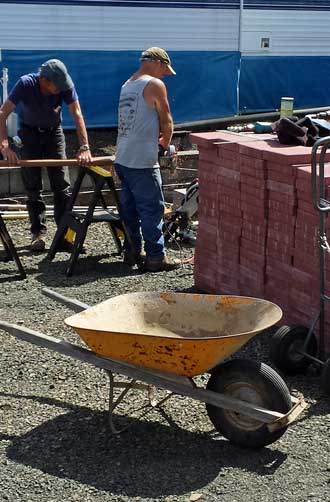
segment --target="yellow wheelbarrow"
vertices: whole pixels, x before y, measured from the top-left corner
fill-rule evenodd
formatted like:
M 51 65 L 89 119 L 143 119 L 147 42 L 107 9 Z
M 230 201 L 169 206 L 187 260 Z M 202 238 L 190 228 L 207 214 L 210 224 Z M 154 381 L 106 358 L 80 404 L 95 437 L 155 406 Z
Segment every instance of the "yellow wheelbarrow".
M 160 293 L 131 293 L 118 296 L 91 307 L 74 299 L 70 299 L 45 288 L 44 294 L 71 308 L 77 313 L 64 321 L 73 328 L 87 344 L 90 350 L 75 345 L 20 326 L 0 321 L 0 328 L 21 339 L 86 362 L 107 371 L 110 379 L 109 422 L 113 432 L 119 433 L 113 422 L 113 411 L 132 388 L 147 387 L 149 394 L 149 409 L 159 406 L 176 393 L 205 402 L 208 415 L 216 430 L 233 442 L 241 446 L 256 448 L 272 443 L 282 436 L 289 424 L 299 415 L 306 405 L 303 399 L 298 400 L 292 397 L 282 378 L 271 368 L 263 363 L 240 359 L 231 359 L 223 362 L 255 335 L 277 323 L 282 318 L 282 311 L 278 306 L 265 300 L 246 297 L 193 294 L 168 292 Z M 159 403 L 153 399 L 153 385 L 170 391 Z M 198 387 L 193 378 L 204 373 L 211 374 L 206 387 Z M 131 379 L 127 382 L 115 382 L 114 373 L 124 375 Z M 114 400 L 114 387 L 123 388 L 119 396 Z M 147 385 L 140 384 L 136 381 L 144 381 Z

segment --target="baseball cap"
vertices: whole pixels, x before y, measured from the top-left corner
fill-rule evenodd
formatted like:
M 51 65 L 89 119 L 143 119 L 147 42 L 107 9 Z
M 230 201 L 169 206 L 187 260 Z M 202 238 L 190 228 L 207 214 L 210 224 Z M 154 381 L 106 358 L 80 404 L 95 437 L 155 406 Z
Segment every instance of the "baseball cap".
M 63 62 L 57 59 L 50 59 L 41 65 L 39 75 L 51 81 L 61 91 L 65 91 L 70 89 L 74 87 L 73 82 L 68 72 L 66 67 Z
M 175 75 L 176 73 L 172 67 L 170 58 L 168 54 L 164 49 L 157 47 L 151 47 L 142 52 L 140 59 L 140 61 L 157 60 L 158 60 L 166 64 L 171 74 Z

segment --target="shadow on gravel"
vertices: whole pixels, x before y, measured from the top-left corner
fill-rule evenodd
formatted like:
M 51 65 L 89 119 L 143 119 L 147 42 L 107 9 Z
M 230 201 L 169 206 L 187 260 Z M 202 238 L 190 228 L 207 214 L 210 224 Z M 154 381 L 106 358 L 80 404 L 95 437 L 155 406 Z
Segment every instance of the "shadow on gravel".
M 69 479 L 110 493 L 132 497 L 140 496 L 156 500 L 160 497 L 168 495 L 178 495 L 197 490 L 211 482 L 222 473 L 223 468 L 233 467 L 253 472 L 259 476 L 272 476 L 285 460 L 287 455 L 273 448 L 265 448 L 254 451 L 241 449 L 222 439 L 215 440 L 210 434 L 194 433 L 150 421 L 138 421 L 127 431 L 119 436 L 111 435 L 108 430 L 106 413 L 96 412 L 89 409 L 34 396 L 20 396 L 41 401 L 46 404 L 58 405 L 71 409 L 67 414 L 63 414 L 45 423 L 22 436 L 11 437 L 0 434 L 0 440 L 11 440 L 11 444 L 7 449 L 7 457 L 16 462 L 64 479 Z M 116 414 L 117 425 L 126 425 L 131 419 Z
M 132 276 L 141 276 L 141 278 L 148 273 L 139 271 L 136 267 L 132 268 L 122 263 L 122 257 L 111 257 L 107 254 L 96 255 L 85 257 L 79 257 L 73 274 L 70 278 L 66 276 L 66 271 L 68 264 L 68 260 L 62 261 L 55 261 L 50 262 L 46 257 L 38 263 L 39 274 L 36 278 L 42 285 L 55 287 L 57 286 L 66 287 L 77 286 L 96 281 L 103 277 L 110 278 L 120 278 Z M 186 269 L 175 271 L 177 277 L 194 275 L 192 268 L 187 266 Z M 110 261 L 100 262 L 104 259 L 108 259 Z M 156 277 L 158 274 L 151 274 Z
M 29 248 L 29 245 L 23 245 L 19 246 L 15 245 L 15 248 L 19 256 L 19 257 L 26 256 L 31 256 L 31 252 Z M 40 257 L 43 254 L 45 253 L 40 253 Z
M 8 283 L 16 281 L 22 281 L 26 278 L 21 277 L 19 273 L 15 263 L 12 261 L 1 261 L 0 259 L 0 284 L 4 283 Z M 30 268 L 26 268 L 23 263 L 22 263 L 24 270 L 27 275 L 32 274 L 35 270 L 36 269 Z M 9 262 L 9 267 L 8 265 Z
M 8 283 L 17 281 L 21 281 L 25 279 L 21 277 L 21 276 L 14 272 L 8 271 L 3 272 L 0 267 L 0 275 L 5 274 L 9 274 L 4 276 L 6 277 L 0 277 L 0 284 L 4 283 Z M 27 270 L 26 272 L 28 272 Z
M 326 419 L 328 419 L 330 412 L 330 402 L 328 396 L 324 396 L 320 398 L 319 398 L 317 402 L 310 405 L 310 406 L 305 413 L 303 417 L 299 420 L 299 418 L 298 417 L 297 422 L 302 422 L 307 420 L 315 416 L 326 416 Z
M 298 418 L 297 422 L 302 422 L 314 416 L 330 415 L 330 398 L 323 392 L 322 386 L 321 375 L 310 371 L 309 371 L 304 374 L 292 376 L 281 375 L 294 394 L 297 391 L 304 396 L 305 400 L 309 403 L 309 407 L 304 413 L 301 418 Z
M 99 254 L 101 255 L 85 256 L 83 255 L 78 258 L 72 277 L 66 277 L 66 270 L 68 266 L 68 259 L 59 261 L 56 256 L 53 261 L 49 261 L 46 257 L 38 263 L 39 275 L 35 278 L 44 285 L 51 286 L 62 286 L 71 287 L 72 285 L 77 286 L 95 281 L 100 280 L 100 277 L 107 277 L 112 278 L 129 276 L 133 274 L 139 274 L 139 270 L 132 270 L 127 266 L 122 263 L 121 257 L 110 257 L 109 254 Z M 102 262 L 105 258 L 110 261 Z M 70 255 L 62 255 L 66 258 Z

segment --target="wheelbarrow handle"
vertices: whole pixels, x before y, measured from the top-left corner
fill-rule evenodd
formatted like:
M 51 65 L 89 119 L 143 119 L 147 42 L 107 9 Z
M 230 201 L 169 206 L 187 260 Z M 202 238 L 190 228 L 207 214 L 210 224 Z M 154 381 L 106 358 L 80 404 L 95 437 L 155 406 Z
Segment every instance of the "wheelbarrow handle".
M 73 298 L 69 298 L 54 291 L 48 288 L 42 288 L 42 294 L 58 302 L 59 303 L 68 307 L 75 312 L 80 312 L 89 308 L 91 306 Z

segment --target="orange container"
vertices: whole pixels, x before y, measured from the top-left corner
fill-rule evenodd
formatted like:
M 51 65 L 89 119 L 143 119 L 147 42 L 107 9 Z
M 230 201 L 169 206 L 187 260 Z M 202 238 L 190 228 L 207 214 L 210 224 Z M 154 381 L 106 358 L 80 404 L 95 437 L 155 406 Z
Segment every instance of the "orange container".
M 210 370 L 236 351 L 257 333 L 277 323 L 282 318 L 282 310 L 276 305 L 263 299 L 235 296 L 175 293 L 171 292 L 153 293 L 138 292 L 121 295 L 107 300 L 70 317 L 65 320 L 66 324 L 73 327 L 94 353 L 116 360 L 128 362 L 140 366 L 184 376 L 192 377 Z

